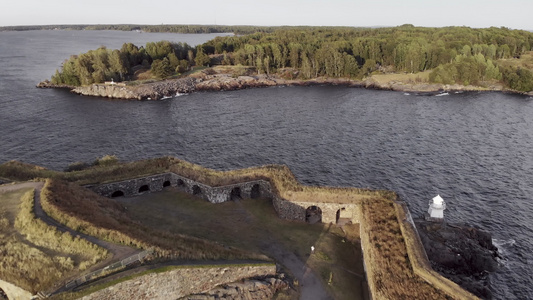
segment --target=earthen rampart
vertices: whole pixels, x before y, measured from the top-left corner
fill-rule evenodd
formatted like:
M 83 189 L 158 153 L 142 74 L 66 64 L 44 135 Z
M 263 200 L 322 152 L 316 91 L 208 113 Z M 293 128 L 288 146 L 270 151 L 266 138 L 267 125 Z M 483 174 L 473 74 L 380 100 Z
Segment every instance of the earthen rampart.
M 171 186 L 179 188 L 186 192 L 197 196 L 213 203 L 219 203 L 231 200 L 235 197 L 248 198 L 267 197 L 272 199 L 272 203 L 280 218 L 298 221 L 309 222 L 312 217 L 316 221 L 326 223 L 336 223 L 342 220 L 360 224 L 361 236 L 361 244 L 364 261 L 368 260 L 368 255 L 371 255 L 374 244 L 364 232 L 369 228 L 364 222 L 362 211 L 363 203 L 359 201 L 340 203 L 325 201 L 319 197 L 312 201 L 297 201 L 283 198 L 276 193 L 270 182 L 265 180 L 250 181 L 223 186 L 212 187 L 203 183 L 173 173 L 162 174 L 112 183 L 90 186 L 89 187 L 99 194 L 110 197 L 123 195 L 128 196 L 137 195 L 146 191 L 160 191 L 166 186 Z M 462 299 L 478 299 L 476 297 L 459 286 L 434 271 L 431 267 L 424 249 L 410 220 L 408 208 L 396 201 L 394 205 L 404 238 L 410 263 L 414 272 L 424 280 L 448 295 Z M 365 270 L 369 287 L 369 295 L 379 295 L 379 286 L 377 285 L 376 266 L 369 266 L 365 265 Z
M 204 293 L 219 285 L 236 281 L 247 278 L 272 275 L 276 275 L 276 267 L 273 263 L 268 265 L 249 265 L 243 266 L 237 265 L 215 266 L 186 266 L 159 273 L 154 272 L 125 281 L 81 298 L 82 300 L 103 299 L 160 299 L 164 300 L 169 299 L 178 299 L 187 295 Z

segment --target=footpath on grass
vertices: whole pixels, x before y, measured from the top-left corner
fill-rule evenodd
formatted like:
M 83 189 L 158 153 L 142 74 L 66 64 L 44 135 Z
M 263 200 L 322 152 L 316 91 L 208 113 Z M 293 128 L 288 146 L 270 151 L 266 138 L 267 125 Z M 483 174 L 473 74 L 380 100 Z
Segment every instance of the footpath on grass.
M 25 188 L 31 188 L 35 189 L 34 200 L 34 210 L 35 216 L 50 226 L 56 227 L 61 232 L 68 232 L 73 236 L 78 236 L 105 249 L 110 253 L 109 257 L 87 269 L 84 273 L 88 273 L 95 270 L 102 268 L 110 264 L 114 263 L 141 252 L 141 250 L 126 246 L 112 243 L 105 241 L 99 239 L 74 230 L 61 224 L 47 215 L 42 208 L 40 194 L 45 182 L 25 182 L 23 183 L 0 185 L 0 192 L 6 192 L 13 191 Z M 74 278 L 65 278 L 66 282 Z

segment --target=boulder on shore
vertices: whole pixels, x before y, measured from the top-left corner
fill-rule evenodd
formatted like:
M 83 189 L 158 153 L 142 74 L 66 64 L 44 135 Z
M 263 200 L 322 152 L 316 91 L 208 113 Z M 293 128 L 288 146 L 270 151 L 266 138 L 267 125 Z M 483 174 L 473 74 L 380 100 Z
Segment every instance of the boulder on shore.
M 498 266 L 497 258 L 499 257 L 498 250 L 492 243 L 492 239 L 490 234 L 484 231 L 471 227 L 467 226 L 433 222 L 422 219 L 414 219 L 415 223 L 426 252 L 433 268 L 442 275 L 455 282 L 467 290 L 484 299 L 491 299 L 492 297 L 489 286 L 488 277 L 489 272 L 494 272 Z

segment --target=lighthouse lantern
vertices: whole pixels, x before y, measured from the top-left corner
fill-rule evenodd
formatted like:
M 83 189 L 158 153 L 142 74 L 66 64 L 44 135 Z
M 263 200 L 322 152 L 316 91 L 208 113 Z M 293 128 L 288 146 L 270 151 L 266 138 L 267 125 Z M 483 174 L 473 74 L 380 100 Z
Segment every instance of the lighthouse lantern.
M 429 201 L 429 207 L 428 212 L 430 219 L 437 221 L 443 221 L 444 217 L 443 211 L 446 209 L 446 205 L 444 201 L 440 196 L 439 194 Z

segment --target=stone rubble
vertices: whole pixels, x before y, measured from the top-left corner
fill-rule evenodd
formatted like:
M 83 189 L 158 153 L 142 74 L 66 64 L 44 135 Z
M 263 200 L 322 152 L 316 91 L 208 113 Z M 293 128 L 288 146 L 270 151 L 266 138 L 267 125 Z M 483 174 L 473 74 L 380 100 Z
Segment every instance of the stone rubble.
M 205 293 L 191 295 L 181 298 L 184 300 L 261 300 L 272 299 L 277 292 L 285 290 L 289 288 L 289 284 L 282 279 L 275 277 L 267 277 L 260 279 L 248 279 L 241 282 L 237 282 L 221 285 Z

